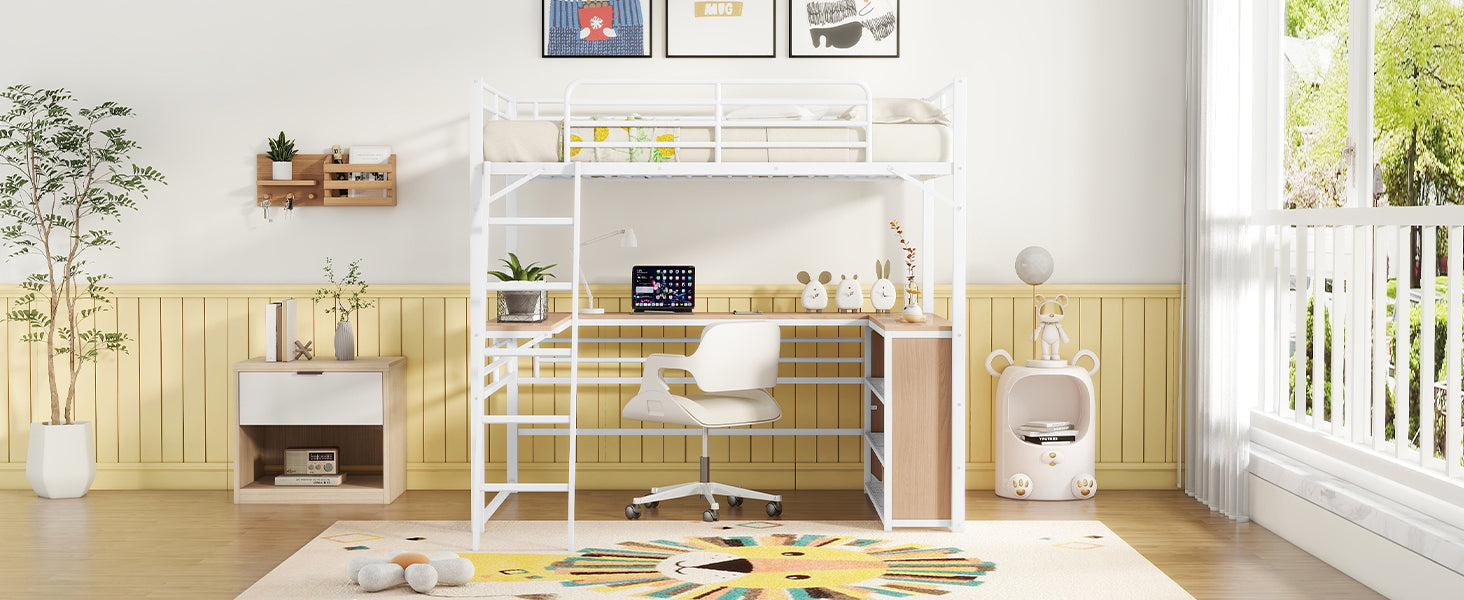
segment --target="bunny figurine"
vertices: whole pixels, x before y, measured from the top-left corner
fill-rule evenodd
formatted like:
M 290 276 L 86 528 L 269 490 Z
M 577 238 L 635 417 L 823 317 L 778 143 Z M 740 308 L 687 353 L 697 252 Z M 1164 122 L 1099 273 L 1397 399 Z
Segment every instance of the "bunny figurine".
M 824 286 L 832 280 L 831 272 L 824 271 L 819 274 L 817 281 L 813 280 L 808 271 L 799 271 L 798 280 L 805 285 L 801 298 L 801 304 L 806 311 L 813 312 L 821 312 L 828 304 L 828 296 Z
M 857 280 L 857 273 L 852 278 L 841 275 L 841 280 L 837 288 L 835 303 L 840 312 L 858 312 L 863 304 L 862 290 Z
M 890 274 L 890 261 L 886 260 L 882 263 L 876 260 L 876 274 L 879 279 L 873 284 L 870 294 L 871 302 L 877 313 L 888 313 L 896 302 L 896 290 L 889 278 Z
M 1061 324 L 1068 301 L 1067 295 L 1060 294 L 1056 298 L 1048 299 L 1041 295 L 1035 295 L 1034 300 L 1035 311 L 1038 324 L 1032 336 L 1032 341 L 1041 341 L 1040 360 L 1062 361 L 1060 354 L 1060 344 L 1070 342 L 1069 337 L 1062 328 Z

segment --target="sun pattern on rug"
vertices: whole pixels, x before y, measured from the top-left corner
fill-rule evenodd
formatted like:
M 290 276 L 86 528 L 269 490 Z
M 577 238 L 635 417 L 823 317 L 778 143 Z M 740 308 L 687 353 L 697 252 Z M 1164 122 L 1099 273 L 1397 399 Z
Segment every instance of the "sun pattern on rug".
M 996 569 L 995 564 L 961 556 L 962 549 L 852 537 L 778 534 L 765 536 L 697 537 L 678 541 L 622 542 L 614 549 L 591 548 L 548 565 L 556 579 L 564 580 L 564 585 L 614 592 L 631 592 L 646 598 L 715 598 L 719 600 L 863 600 L 924 595 L 935 596 L 982 584 L 980 578 Z

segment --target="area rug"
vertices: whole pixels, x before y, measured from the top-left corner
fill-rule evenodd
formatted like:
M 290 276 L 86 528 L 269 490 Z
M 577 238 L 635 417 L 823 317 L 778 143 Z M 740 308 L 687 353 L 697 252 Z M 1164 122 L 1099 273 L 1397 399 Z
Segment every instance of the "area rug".
M 419 596 L 405 585 L 370 594 L 348 580 L 347 564 L 357 556 L 387 557 L 394 551 L 455 552 L 475 563 L 476 575 L 466 586 L 434 588 L 430 596 L 533 600 L 642 598 L 678 600 L 874 600 L 940 598 L 1023 599 L 1045 598 L 1184 599 L 1193 598 L 1099 521 L 971 521 L 963 533 L 934 530 L 883 531 L 877 522 L 727 521 L 713 523 L 666 521 L 584 521 L 577 523 L 575 552 L 566 552 L 563 523 L 546 521 L 491 521 L 479 553 L 469 552 L 471 538 L 466 521 L 338 521 L 239 596 L 241 600 L 365 598 Z

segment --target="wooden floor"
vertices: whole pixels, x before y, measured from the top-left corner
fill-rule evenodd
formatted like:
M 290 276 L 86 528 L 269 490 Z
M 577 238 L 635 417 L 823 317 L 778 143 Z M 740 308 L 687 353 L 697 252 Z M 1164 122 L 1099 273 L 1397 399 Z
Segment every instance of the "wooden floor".
M 390 506 L 234 506 L 228 492 L 96 491 L 78 500 L 42 500 L 27 491 L 3 490 L 0 499 L 0 598 L 233 598 L 336 520 L 467 520 L 468 493 L 453 491 L 409 491 Z M 968 518 L 975 520 L 1100 520 L 1197 598 L 1326 598 L 1335 600 L 1381 596 L 1257 525 L 1231 522 L 1176 491 L 1105 491 L 1090 502 L 1041 503 L 1003 500 L 986 491 L 968 493 Z M 785 494 L 785 518 L 815 520 L 872 520 L 877 518 L 859 491 L 804 491 Z M 537 494 L 508 501 L 495 518 L 514 519 L 562 519 L 564 494 Z M 582 520 L 620 519 L 630 492 L 580 491 L 576 507 Z M 697 519 L 704 506 L 690 499 L 665 503 L 643 519 Z M 761 504 L 750 503 L 742 509 L 723 509 L 725 519 L 741 510 L 760 515 Z

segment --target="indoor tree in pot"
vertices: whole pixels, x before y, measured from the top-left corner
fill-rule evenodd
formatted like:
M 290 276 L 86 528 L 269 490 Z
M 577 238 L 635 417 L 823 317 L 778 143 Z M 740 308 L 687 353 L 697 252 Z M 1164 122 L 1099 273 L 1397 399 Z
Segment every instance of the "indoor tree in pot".
M 69 91 L 14 85 L 0 94 L 10 105 L 0 116 L 0 168 L 7 172 L 0 176 L 0 238 L 13 249 L 11 257 L 35 256 L 44 261 L 45 271 L 28 276 L 20 286 L 24 292 L 5 317 L 28 328 L 19 340 L 34 345 L 44 345 L 51 412 L 48 421 L 31 424 L 26 467 L 27 480 L 38 495 L 48 498 L 73 498 L 85 495 L 95 476 L 96 466 L 91 423 L 73 421 L 78 374 L 104 351 L 127 351 L 128 335 L 96 329 L 94 319 L 111 301 L 102 283 L 107 275 L 88 272 L 87 259 L 96 252 L 117 246 L 110 231 L 96 227 L 98 221 L 121 218 L 123 211 L 136 209 L 132 195 L 146 196 L 149 183 L 164 183 L 163 176 L 153 168 L 131 163 L 129 155 L 139 147 L 121 127 L 103 127 L 106 120 L 133 115 L 133 110 L 109 101 L 91 108 L 79 107 Z
M 537 322 L 547 319 L 547 293 L 542 290 L 503 290 L 498 293 L 498 322 Z M 515 253 L 509 253 L 507 259 L 499 259 L 508 271 L 489 271 L 489 274 L 502 281 L 515 281 L 536 282 L 555 276 L 548 271 L 558 264 L 540 266 L 536 263 L 522 265 Z
M 314 302 L 331 301 L 323 311 L 335 317 L 336 323 L 334 343 L 337 360 L 353 360 L 355 356 L 355 343 L 350 321 L 351 315 L 362 309 L 374 306 L 374 301 L 361 299 L 368 286 L 362 279 L 359 266 L 361 258 L 351 262 L 344 277 L 337 281 L 331 258 L 327 257 L 323 270 L 330 286 L 317 289 Z
M 276 138 L 267 139 L 269 149 L 266 155 L 272 162 L 272 179 L 278 181 L 287 181 L 293 178 L 292 165 L 293 159 L 297 154 L 293 140 L 286 139 L 285 135 L 282 130 Z

